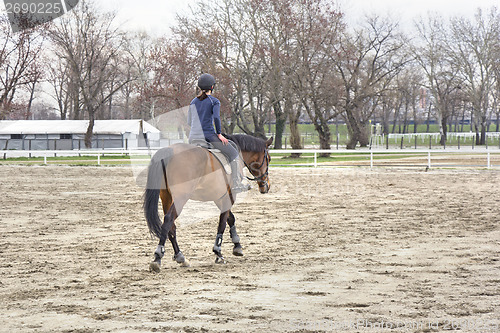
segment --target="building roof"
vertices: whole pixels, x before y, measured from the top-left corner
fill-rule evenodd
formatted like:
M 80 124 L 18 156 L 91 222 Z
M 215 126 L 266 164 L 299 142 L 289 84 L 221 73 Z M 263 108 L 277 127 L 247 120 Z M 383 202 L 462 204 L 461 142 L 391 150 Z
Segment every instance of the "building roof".
M 0 121 L 0 134 L 86 134 L 89 123 L 89 120 L 15 120 L 11 121 Z M 159 130 L 146 122 L 138 119 L 132 120 L 95 120 L 93 131 L 94 134 L 119 134 L 132 133 L 139 134 L 143 127 L 143 133 L 159 133 Z

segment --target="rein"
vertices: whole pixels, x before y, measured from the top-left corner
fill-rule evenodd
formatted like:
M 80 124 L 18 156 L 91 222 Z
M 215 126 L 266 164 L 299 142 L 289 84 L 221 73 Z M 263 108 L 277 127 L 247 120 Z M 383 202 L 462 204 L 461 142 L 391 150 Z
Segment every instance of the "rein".
M 260 170 L 260 169 L 264 164 L 267 161 L 266 170 L 263 174 L 259 176 L 255 176 L 255 175 L 252 171 L 253 169 L 244 161 L 243 161 L 245 165 L 254 178 L 246 177 L 249 181 L 261 181 L 268 175 L 269 171 L 269 156 L 267 148 L 264 152 L 264 157 L 262 162 L 257 169 Z M 254 162 L 251 164 L 255 163 L 257 162 Z

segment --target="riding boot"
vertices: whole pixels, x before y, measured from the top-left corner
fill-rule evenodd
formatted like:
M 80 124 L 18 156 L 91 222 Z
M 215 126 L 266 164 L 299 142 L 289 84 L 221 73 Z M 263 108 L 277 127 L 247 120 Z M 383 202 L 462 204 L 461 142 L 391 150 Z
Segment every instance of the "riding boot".
M 232 185 L 231 189 L 233 194 L 244 192 L 250 190 L 250 186 L 242 183 L 241 180 L 238 159 L 234 159 L 230 164 L 231 167 Z

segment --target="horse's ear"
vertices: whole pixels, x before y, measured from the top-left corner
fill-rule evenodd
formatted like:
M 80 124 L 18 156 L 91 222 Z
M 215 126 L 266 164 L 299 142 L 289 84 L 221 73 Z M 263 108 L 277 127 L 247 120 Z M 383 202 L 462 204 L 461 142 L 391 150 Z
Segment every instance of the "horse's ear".
M 266 142 L 266 146 L 269 147 L 273 142 L 273 137 L 269 138 Z

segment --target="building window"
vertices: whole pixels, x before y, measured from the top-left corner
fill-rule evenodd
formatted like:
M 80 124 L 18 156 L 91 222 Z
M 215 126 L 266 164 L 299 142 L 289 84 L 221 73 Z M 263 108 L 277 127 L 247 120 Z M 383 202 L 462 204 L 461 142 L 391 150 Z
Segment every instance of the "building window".
M 60 139 L 72 139 L 72 134 L 60 134 Z
M 23 139 L 23 135 L 21 134 L 11 134 L 11 139 Z

